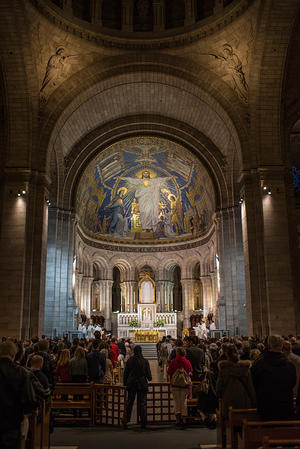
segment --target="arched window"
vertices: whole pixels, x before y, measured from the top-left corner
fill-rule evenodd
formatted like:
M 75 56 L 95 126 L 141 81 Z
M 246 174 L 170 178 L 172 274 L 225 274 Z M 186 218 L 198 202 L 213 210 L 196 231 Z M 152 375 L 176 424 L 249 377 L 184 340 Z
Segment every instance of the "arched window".
M 166 19 L 166 29 L 182 27 L 184 26 L 185 16 L 185 4 L 184 0 L 166 0 L 165 5 L 166 15 L 165 13 Z
M 197 0 L 197 20 L 201 20 L 212 15 L 213 15 L 214 9 L 214 0 Z
M 121 13 L 122 9 L 121 0 L 104 0 L 102 4 L 102 23 L 103 27 L 114 29 L 121 29 L 122 25 L 122 18 Z
M 72 0 L 73 15 L 81 20 L 90 21 L 90 0 Z
M 134 31 L 139 32 L 149 32 L 153 31 L 153 17 L 152 0 L 134 0 L 134 8 L 133 27 Z
M 120 271 L 118 267 L 114 267 L 113 270 L 113 277 L 112 296 L 112 312 L 116 312 L 121 310 L 121 297 L 120 278 Z

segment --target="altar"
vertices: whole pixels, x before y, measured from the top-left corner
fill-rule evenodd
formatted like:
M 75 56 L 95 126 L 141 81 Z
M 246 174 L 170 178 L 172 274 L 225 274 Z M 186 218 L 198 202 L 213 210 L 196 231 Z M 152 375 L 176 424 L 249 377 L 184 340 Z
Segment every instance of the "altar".
M 135 342 L 144 343 L 152 343 L 156 342 L 164 336 L 169 335 L 174 338 L 177 338 L 177 314 L 174 312 L 160 312 L 157 310 L 157 306 L 155 294 L 155 282 L 148 273 L 143 273 L 140 281 L 138 285 L 139 301 L 137 305 L 137 313 L 125 313 L 123 312 L 118 314 L 118 338 L 132 338 Z

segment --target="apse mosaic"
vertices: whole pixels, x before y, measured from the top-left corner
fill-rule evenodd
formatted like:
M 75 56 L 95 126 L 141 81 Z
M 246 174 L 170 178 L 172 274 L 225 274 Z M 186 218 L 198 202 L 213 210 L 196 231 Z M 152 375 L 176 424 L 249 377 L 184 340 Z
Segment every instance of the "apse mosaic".
M 80 224 L 84 230 L 96 237 L 106 239 L 155 241 L 160 240 L 175 240 L 188 237 L 194 238 L 206 232 L 212 223 L 212 216 L 215 209 L 214 190 L 212 182 L 206 169 L 192 153 L 178 144 L 162 138 L 141 136 L 124 140 L 112 145 L 97 155 L 89 164 L 81 176 L 76 195 L 76 209 Z

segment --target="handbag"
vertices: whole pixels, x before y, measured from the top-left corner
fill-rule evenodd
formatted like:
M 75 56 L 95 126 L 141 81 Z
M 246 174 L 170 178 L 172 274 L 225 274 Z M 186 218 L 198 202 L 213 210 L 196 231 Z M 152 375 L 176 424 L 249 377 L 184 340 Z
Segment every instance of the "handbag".
M 203 378 L 199 383 L 195 384 L 193 384 L 193 392 L 200 394 L 204 394 L 207 395 L 209 391 L 210 385 L 209 379 L 207 375 L 207 373 L 205 373 Z

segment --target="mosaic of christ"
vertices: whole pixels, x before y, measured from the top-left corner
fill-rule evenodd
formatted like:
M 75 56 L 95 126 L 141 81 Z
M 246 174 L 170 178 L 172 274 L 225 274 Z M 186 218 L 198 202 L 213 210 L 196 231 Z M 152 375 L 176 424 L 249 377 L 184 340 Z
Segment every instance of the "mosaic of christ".
M 215 198 L 212 182 L 205 168 L 193 154 L 178 144 L 162 138 L 141 136 L 124 140 L 112 145 L 97 155 L 89 164 L 82 175 L 78 186 L 76 198 L 76 208 L 80 223 L 83 229 L 95 237 L 108 239 L 143 240 L 179 239 L 189 236 L 193 238 L 206 232 L 212 223 L 212 215 L 215 208 Z

